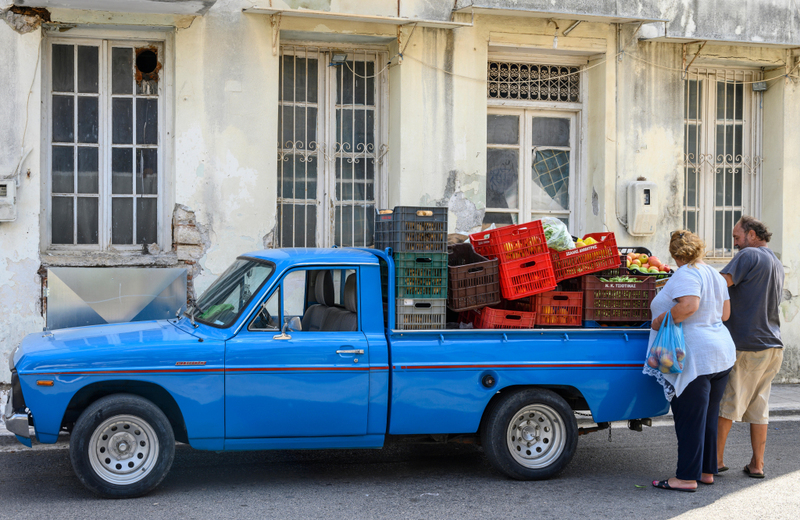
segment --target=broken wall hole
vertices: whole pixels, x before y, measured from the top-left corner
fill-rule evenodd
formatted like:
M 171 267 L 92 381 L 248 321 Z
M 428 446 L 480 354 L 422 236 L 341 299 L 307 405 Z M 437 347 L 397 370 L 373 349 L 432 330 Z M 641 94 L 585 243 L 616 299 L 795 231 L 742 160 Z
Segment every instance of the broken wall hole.
M 154 46 L 149 46 L 135 49 L 136 57 L 135 64 L 136 70 L 136 74 L 135 78 L 137 83 L 146 82 L 157 82 L 159 79 L 159 72 L 163 66 L 158 60 L 158 49 Z

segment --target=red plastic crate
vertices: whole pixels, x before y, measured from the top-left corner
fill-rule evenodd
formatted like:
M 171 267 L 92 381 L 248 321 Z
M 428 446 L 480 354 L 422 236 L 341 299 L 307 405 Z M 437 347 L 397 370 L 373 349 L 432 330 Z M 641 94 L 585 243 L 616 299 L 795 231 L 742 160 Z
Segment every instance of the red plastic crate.
M 596 244 L 565 251 L 550 251 L 556 281 L 559 281 L 613 268 L 620 268 L 620 257 L 614 233 L 593 233 L 585 236 L 584 238 L 590 237 L 597 240 Z
M 549 253 L 544 253 L 513 261 L 500 263 L 500 271 L 501 293 L 504 299 L 516 300 L 544 292 L 551 291 L 556 288 L 556 282 Z
M 469 311 L 473 313 L 473 326 L 477 329 L 531 329 L 534 327 L 537 313 L 490 308 L 492 307 L 485 307 L 479 310 Z
M 470 241 L 478 254 L 490 259 L 498 258 L 501 264 L 548 252 L 546 241 L 541 221 L 537 220 L 522 224 L 507 226 L 492 230 L 471 234 Z
M 533 298 L 533 308 L 536 314 L 536 325 L 543 326 L 582 326 L 583 304 L 583 292 L 563 292 L 553 291 L 535 295 Z

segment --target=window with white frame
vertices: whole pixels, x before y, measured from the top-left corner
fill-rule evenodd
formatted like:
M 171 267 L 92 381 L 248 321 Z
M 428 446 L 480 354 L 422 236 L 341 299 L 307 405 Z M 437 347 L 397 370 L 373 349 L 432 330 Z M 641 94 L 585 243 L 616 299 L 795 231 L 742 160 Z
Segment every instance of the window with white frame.
M 47 108 L 46 128 L 49 144 L 47 152 L 48 180 L 48 245 L 49 249 L 136 250 L 143 244 L 159 243 L 164 186 L 163 177 L 164 96 L 162 87 L 164 43 L 160 41 L 118 41 L 103 39 L 52 38 L 47 40 L 46 69 Z
M 684 167 L 684 226 L 704 238 L 710 258 L 730 258 L 734 254 L 732 231 L 735 224 L 743 214 L 758 216 L 761 169 L 761 112 L 760 93 L 753 91 L 752 84 L 762 80 L 761 71 L 720 69 L 692 69 L 686 78 L 684 88 L 685 99 L 684 110 L 685 132 Z
M 576 65 L 551 65 L 509 62 L 495 59 L 489 62 L 487 76 L 488 84 L 486 210 L 483 223 L 502 225 L 521 223 L 548 216 L 562 219 L 571 229 L 576 197 L 577 160 L 580 112 L 580 67 Z
M 373 242 L 373 225 L 376 205 L 386 204 L 381 188 L 385 172 L 383 161 L 387 148 L 385 142 L 386 52 L 362 49 L 323 49 L 297 45 L 288 45 L 281 48 L 278 136 L 278 156 L 277 241 L 280 247 L 371 246 Z

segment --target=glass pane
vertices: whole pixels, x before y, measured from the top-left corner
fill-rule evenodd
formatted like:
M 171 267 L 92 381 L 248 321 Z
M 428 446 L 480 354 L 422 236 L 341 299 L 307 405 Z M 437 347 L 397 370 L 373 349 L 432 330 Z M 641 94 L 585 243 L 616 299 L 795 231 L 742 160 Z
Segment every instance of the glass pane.
M 282 106 L 281 129 L 281 135 L 279 141 L 285 148 L 292 148 L 292 143 L 296 143 L 298 146 L 302 144 L 304 149 L 311 143 L 316 141 L 317 109 L 314 107 L 304 107 Z M 314 144 L 310 149 L 316 149 Z
M 715 217 L 714 240 L 714 245 L 715 249 L 719 249 L 723 248 L 724 240 L 724 216 L 723 211 L 715 211 Z
M 315 237 L 316 229 L 316 205 L 290 204 L 279 204 L 278 223 L 281 234 L 281 247 L 316 247 Z
M 737 125 L 731 124 L 729 125 L 717 125 L 716 130 L 716 150 L 717 162 L 740 162 L 742 151 L 742 136 L 743 130 L 742 125 Z
M 724 198 L 724 202 L 725 206 L 731 206 L 733 202 L 733 171 L 729 168 L 725 168 L 725 179 Z
M 698 161 L 698 150 L 697 133 L 698 125 L 690 124 L 685 126 L 685 148 L 684 152 L 688 155 L 687 159 L 692 162 Z
M 53 142 L 74 142 L 74 98 L 71 96 L 60 96 L 54 95 L 52 99 L 52 115 L 53 119 L 52 138 Z
M 98 143 L 98 98 L 94 97 L 78 97 L 78 142 L 85 143 Z
M 724 198 L 724 174 L 722 168 L 717 168 L 715 172 L 715 206 L 722 206 Z
M 702 92 L 703 84 L 702 80 L 690 80 L 686 82 L 687 88 L 686 97 L 685 101 L 687 106 L 687 111 L 686 115 L 687 119 L 695 120 L 700 118 L 699 114 L 702 112 Z
M 349 206 L 336 206 L 334 228 L 335 229 L 334 244 L 341 247 L 353 247 L 353 227 L 354 223 L 353 218 L 353 207 Z
M 158 188 L 157 149 L 137 149 L 136 187 L 136 194 L 158 194 Z
M 98 148 L 80 147 L 78 149 L 78 193 L 86 193 L 97 194 L 99 189 L 98 178 Z
M 78 197 L 77 202 L 77 244 L 98 244 L 98 198 Z
M 56 92 L 74 92 L 74 45 L 66 45 L 54 44 L 52 47 L 52 89 Z
M 372 151 L 374 144 L 374 110 L 347 110 L 337 110 L 336 115 L 336 142 L 335 151 L 356 152 Z
M 684 202 L 685 206 L 690 207 L 696 207 L 697 203 L 697 170 L 693 168 L 688 168 L 687 171 Z
M 83 93 L 97 93 L 98 89 L 99 51 L 98 47 L 92 46 L 78 46 L 78 92 Z
M 734 194 L 733 199 L 733 206 L 742 206 L 742 194 L 743 186 L 742 169 L 738 168 L 734 169 L 733 190 Z
M 133 167 L 132 162 L 132 149 L 128 148 L 112 148 L 112 194 L 129 194 L 133 193 L 132 176 Z
M 686 229 L 695 233 L 697 232 L 696 215 L 695 211 L 691 211 L 686 213 Z
M 136 87 L 136 94 L 142 96 L 158 96 L 158 81 L 155 79 L 143 79 L 135 83 Z
M 487 169 L 486 208 L 518 208 L 518 191 L 519 175 L 518 171 L 519 159 L 519 154 L 518 150 L 487 149 Z
M 342 65 L 337 67 L 337 84 L 339 87 L 337 91 L 337 104 L 352 105 L 374 105 L 374 84 L 375 66 L 374 62 L 354 61 L 347 61 Z
M 112 62 L 111 66 L 112 84 L 112 94 L 131 94 L 133 91 L 132 87 L 133 81 L 133 49 L 129 48 L 115 48 L 112 49 Z
M 486 212 L 483 220 L 483 224 L 489 224 L 493 223 L 497 225 L 497 226 L 517 224 L 518 218 L 517 214 L 502 213 L 498 213 Z
M 133 130 L 132 99 L 112 99 L 112 144 L 131 144 L 133 141 Z
M 157 242 L 157 198 L 139 198 L 137 201 L 137 214 L 136 218 L 137 238 L 136 244 L 149 244 Z
M 742 120 L 743 116 L 743 103 L 744 85 L 740 83 L 739 84 L 727 83 L 721 81 L 717 83 L 717 119 L 736 120 Z
M 532 120 L 532 133 L 531 144 L 534 146 L 562 146 L 566 147 L 570 146 L 570 120 L 562 118 L 554 118 L 534 117 Z
M 281 77 L 281 91 L 280 96 L 281 100 L 288 102 L 303 102 L 316 103 L 318 95 L 318 59 L 302 58 L 284 54 L 280 73 Z
M 52 193 L 74 193 L 74 151 L 72 147 L 58 146 L 52 146 L 52 166 L 51 170 L 52 178 Z
M 299 155 L 287 156 L 285 161 L 283 161 L 283 169 L 281 179 L 279 180 L 280 196 L 284 198 L 307 199 L 316 199 L 317 193 L 317 162 L 315 157 L 311 156 L 306 158 Z
M 569 210 L 569 198 L 570 152 L 561 150 L 536 150 L 532 170 L 532 177 L 533 183 L 531 188 L 532 208 L 536 210 Z
M 158 99 L 137 99 L 136 110 L 136 140 L 137 144 L 158 144 Z
M 292 317 L 302 317 L 304 313 L 305 297 L 305 290 L 307 286 L 307 271 L 303 270 L 299 270 L 288 273 L 284 278 L 282 282 L 283 290 L 285 296 L 284 303 L 284 322 L 286 322 Z M 275 314 L 273 319 L 278 319 L 279 315 Z M 311 272 L 316 275 L 315 271 Z
M 351 162 L 345 158 L 339 158 L 336 162 L 336 199 L 340 201 L 361 201 L 368 202 L 374 200 L 374 159 L 368 159 L 360 158 Z
M 112 198 L 112 244 L 133 244 L 133 199 L 129 198 Z
M 495 115 L 491 114 L 487 116 L 487 144 L 519 144 L 519 116 Z
M 70 197 L 52 197 L 52 204 L 51 225 L 52 229 L 52 244 L 74 244 L 74 239 L 73 233 L 74 217 L 73 210 L 74 200 Z

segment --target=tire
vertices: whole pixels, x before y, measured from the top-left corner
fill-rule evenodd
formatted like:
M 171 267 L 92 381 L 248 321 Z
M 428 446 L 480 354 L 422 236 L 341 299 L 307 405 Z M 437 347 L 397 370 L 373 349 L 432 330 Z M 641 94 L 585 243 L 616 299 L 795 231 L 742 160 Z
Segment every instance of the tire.
M 146 494 L 158 486 L 168 473 L 173 462 L 175 450 L 174 432 L 164 413 L 150 401 L 132 394 L 115 394 L 97 400 L 84 410 L 76 422 L 70 437 L 70 458 L 74 471 L 81 482 L 94 493 L 107 498 L 132 498 Z
M 572 410 L 565 400 L 552 391 L 543 389 L 527 389 L 512 393 L 498 401 L 490 410 L 481 430 L 481 439 L 487 458 L 495 468 L 509 477 L 519 480 L 541 480 L 551 478 L 563 470 L 573 457 L 577 446 L 578 432 L 577 424 Z

